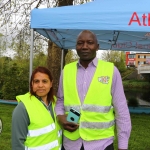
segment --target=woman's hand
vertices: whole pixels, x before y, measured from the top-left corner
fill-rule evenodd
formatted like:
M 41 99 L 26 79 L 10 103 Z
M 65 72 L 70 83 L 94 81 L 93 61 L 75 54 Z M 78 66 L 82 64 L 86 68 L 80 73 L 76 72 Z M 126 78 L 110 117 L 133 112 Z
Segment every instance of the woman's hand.
M 72 132 L 76 130 L 79 126 L 80 125 L 70 122 L 69 122 L 66 120 L 67 116 L 68 115 L 58 115 L 57 117 L 58 121 L 64 129 L 70 132 Z

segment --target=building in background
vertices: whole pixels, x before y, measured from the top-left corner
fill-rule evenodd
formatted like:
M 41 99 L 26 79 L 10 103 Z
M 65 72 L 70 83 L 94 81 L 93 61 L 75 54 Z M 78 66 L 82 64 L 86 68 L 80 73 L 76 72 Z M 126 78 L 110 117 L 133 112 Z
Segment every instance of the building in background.
M 143 65 L 141 66 L 146 65 L 150 65 L 150 53 L 144 53 L 140 52 L 142 53 L 132 52 L 126 52 L 126 66 L 129 67 L 138 67 L 139 65 Z

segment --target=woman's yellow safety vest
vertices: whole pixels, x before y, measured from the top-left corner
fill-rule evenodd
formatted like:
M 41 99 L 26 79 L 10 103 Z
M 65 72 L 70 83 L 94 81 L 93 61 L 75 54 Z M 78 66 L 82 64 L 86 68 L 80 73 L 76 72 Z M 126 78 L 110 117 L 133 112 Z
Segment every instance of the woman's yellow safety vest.
M 76 140 L 81 137 L 83 139 L 87 141 L 104 139 L 107 138 L 114 136 L 114 124 L 115 124 L 113 108 L 112 103 L 111 89 L 114 66 L 112 63 L 106 62 L 99 60 L 97 65 L 96 70 L 87 93 L 83 103 L 81 106 L 80 100 L 78 94 L 76 81 L 77 71 L 77 62 L 74 62 L 69 64 L 65 66 L 64 70 L 63 79 L 64 95 L 64 99 L 65 113 L 67 114 L 69 111 L 71 107 L 72 107 L 80 112 L 81 114 L 79 122 L 79 129 L 73 132 L 70 132 L 66 130 L 63 132 L 65 136 L 71 140 Z
M 54 121 L 50 114 L 50 113 L 40 101 L 34 96 L 29 93 L 24 94 L 26 95 L 20 95 L 16 97 L 19 103 L 21 100 L 25 106 L 26 109 L 30 120 L 30 123 L 28 127 L 28 132 L 26 140 L 24 144 L 25 144 L 25 149 L 30 150 L 59 150 L 61 149 L 62 139 L 62 134 L 61 129 L 56 119 L 55 113 L 54 113 L 55 121 L 54 123 Z M 55 104 L 52 104 L 53 112 L 55 111 L 54 110 Z M 56 98 L 55 99 L 56 101 Z

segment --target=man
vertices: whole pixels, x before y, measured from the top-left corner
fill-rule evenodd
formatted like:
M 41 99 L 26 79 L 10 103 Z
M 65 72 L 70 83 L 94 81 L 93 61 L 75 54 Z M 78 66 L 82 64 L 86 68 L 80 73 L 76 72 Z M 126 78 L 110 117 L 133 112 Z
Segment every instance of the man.
M 74 62 L 66 65 L 61 75 L 60 80 L 58 92 L 58 98 L 55 111 L 56 111 L 57 118 L 60 123 L 64 129 L 63 135 L 63 143 L 65 150 L 113 150 L 114 130 L 116 125 L 117 130 L 118 144 L 118 150 L 128 150 L 128 142 L 131 130 L 131 124 L 129 111 L 127 105 L 126 97 L 125 97 L 120 74 L 118 70 L 112 63 L 99 60 L 96 57 L 96 51 L 100 48 L 95 34 L 88 30 L 83 30 L 78 36 L 76 44 L 76 49 L 77 53 L 80 58 L 78 62 Z M 77 110 L 81 113 L 80 119 L 78 124 L 73 123 L 66 120 L 66 115 L 71 107 Z

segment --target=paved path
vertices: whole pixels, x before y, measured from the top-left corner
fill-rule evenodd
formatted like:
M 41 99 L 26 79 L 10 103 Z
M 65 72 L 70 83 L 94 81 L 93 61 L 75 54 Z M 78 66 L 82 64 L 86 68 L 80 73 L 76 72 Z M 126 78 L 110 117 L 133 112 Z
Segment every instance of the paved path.
M 141 105 L 148 106 L 150 107 L 150 102 L 145 101 L 138 98 L 137 98 L 139 102 L 139 105 L 143 106 Z

